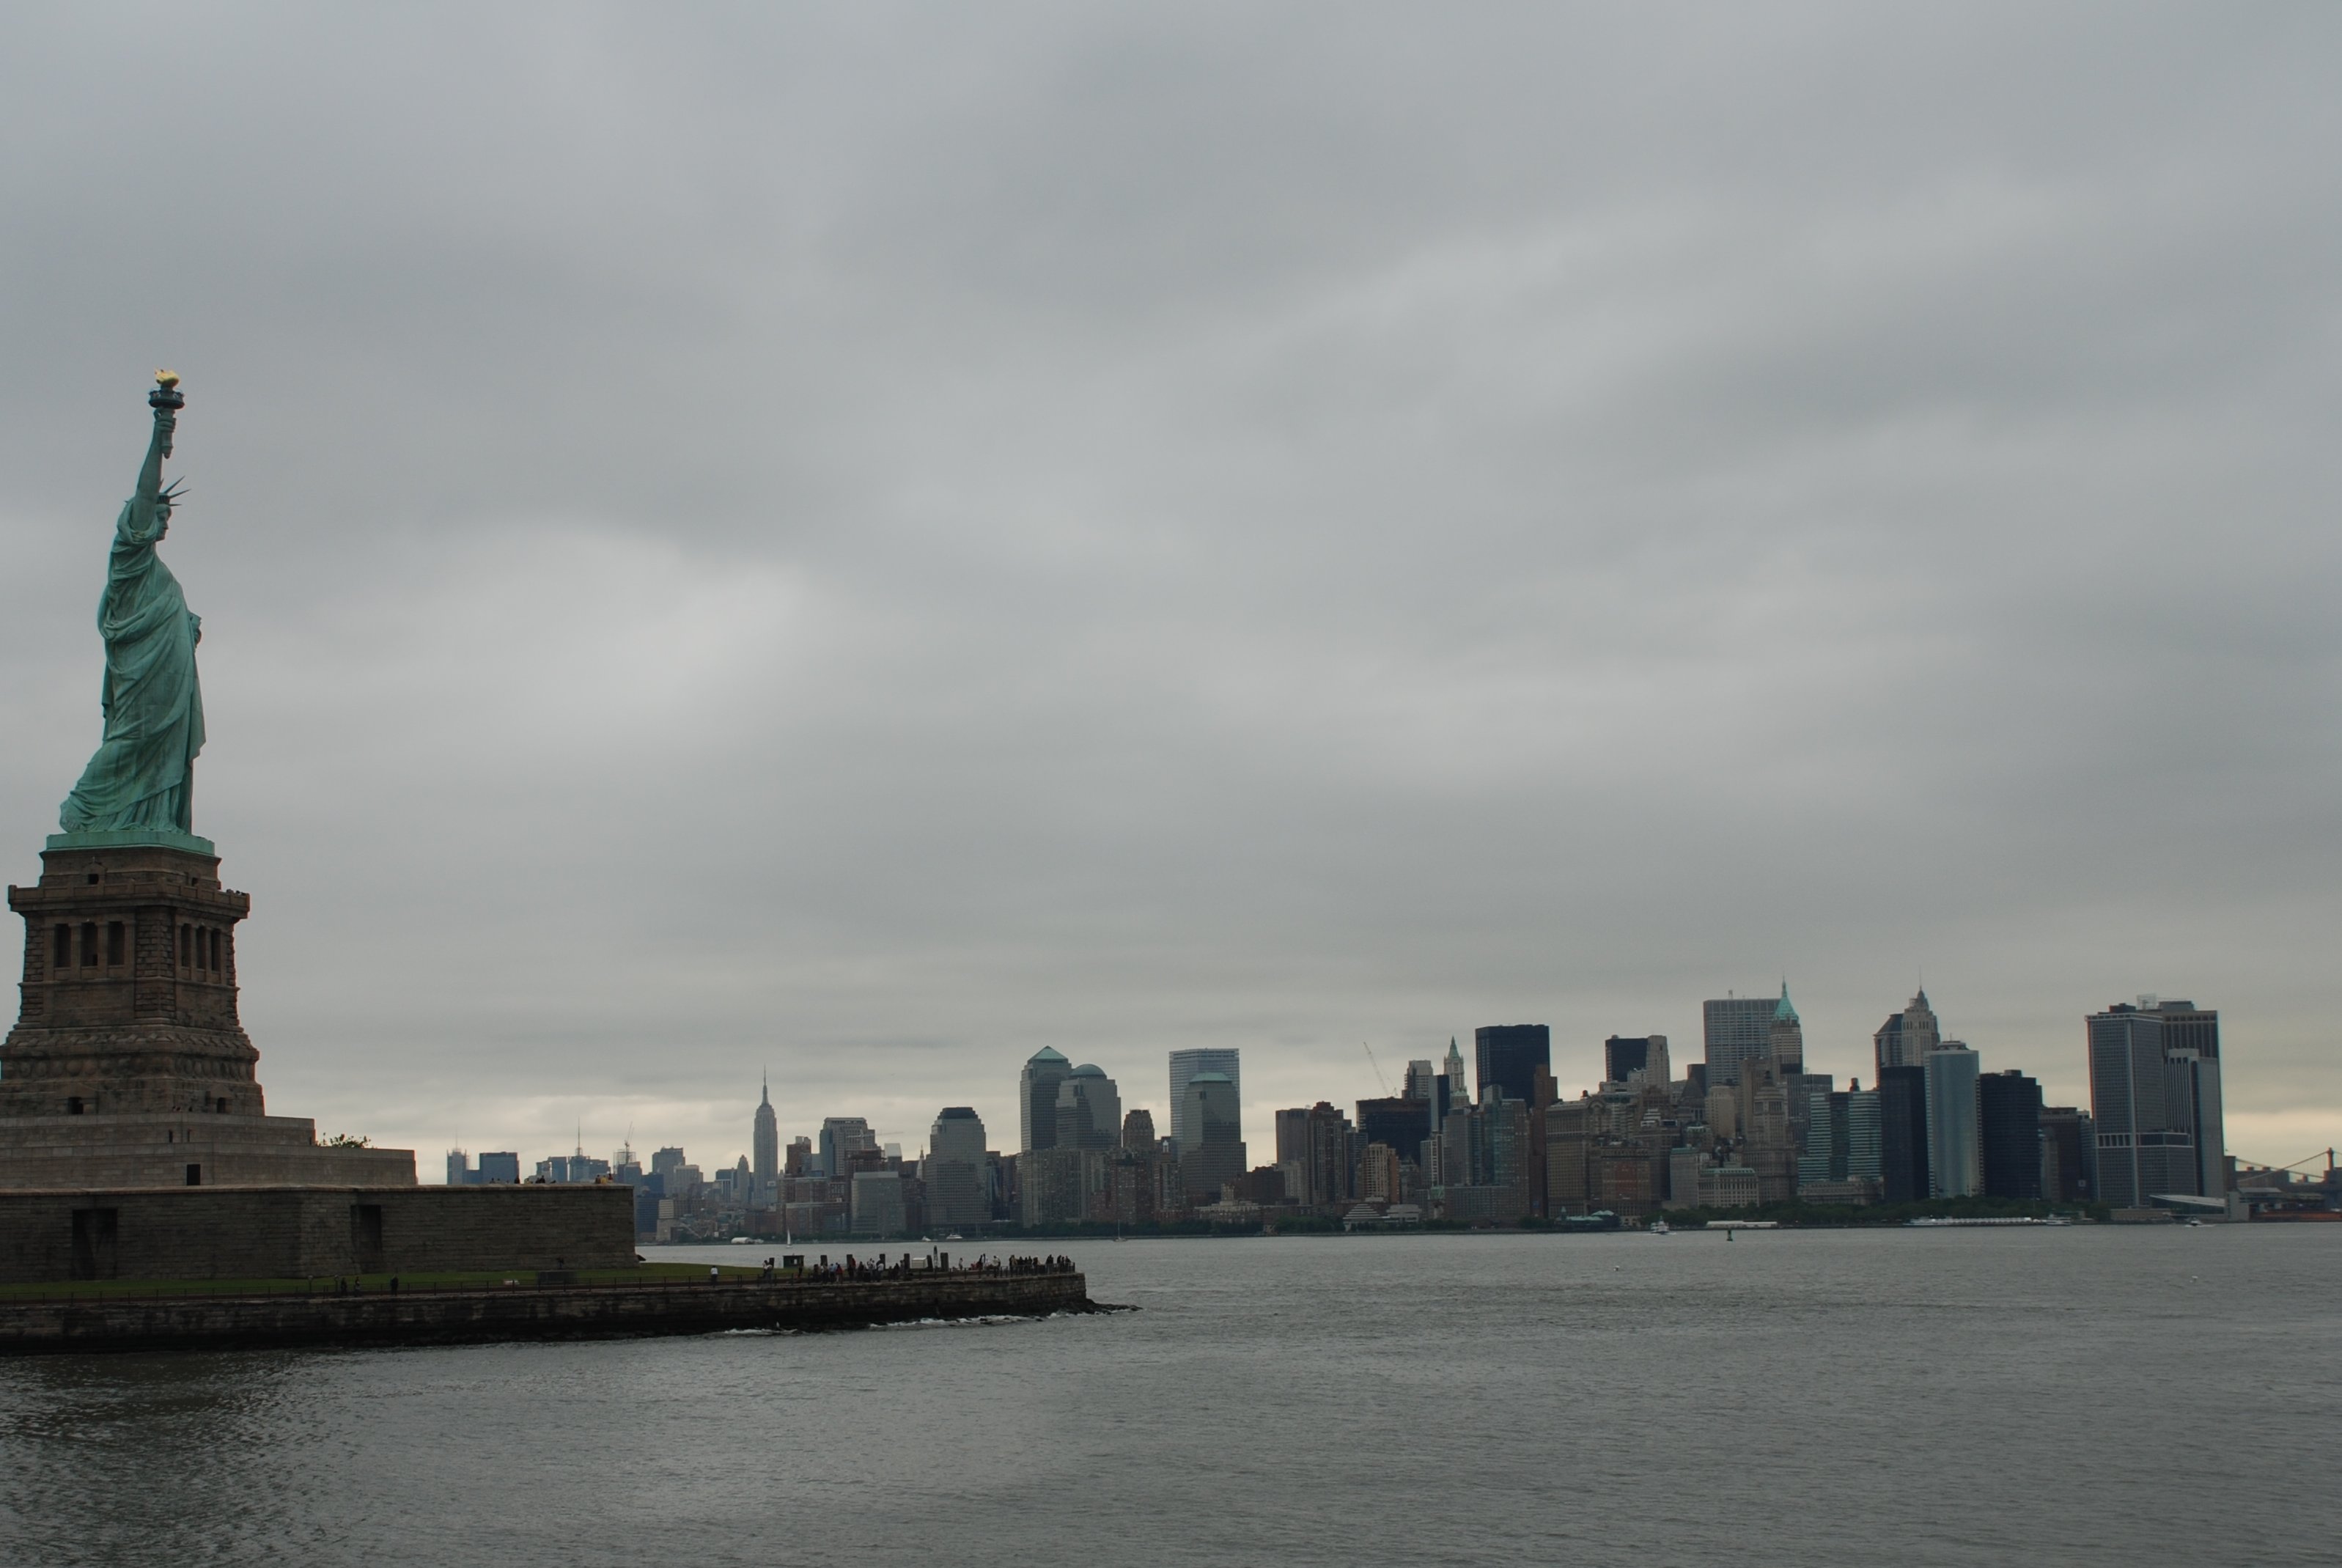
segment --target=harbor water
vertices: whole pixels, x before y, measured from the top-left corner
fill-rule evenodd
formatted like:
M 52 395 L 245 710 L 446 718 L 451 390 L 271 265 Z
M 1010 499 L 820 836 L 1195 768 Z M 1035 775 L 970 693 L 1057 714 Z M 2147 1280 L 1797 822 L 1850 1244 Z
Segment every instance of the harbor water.
M 2236 1226 L 1578 1235 L 1437 1235 L 1055 1243 L 1089 1273 L 1093 1296 L 1142 1309 L 1108 1315 L 831 1333 L 423 1350 L 35 1358 L 0 1363 L 0 1563 L 25 1563 L 574 1564 L 873 1563 L 1274 1564 L 2333 1563 L 2342 1533 L 2329 1452 L 2342 1416 L 2342 1226 Z M 752 1248 L 659 1249 L 661 1257 L 741 1263 Z

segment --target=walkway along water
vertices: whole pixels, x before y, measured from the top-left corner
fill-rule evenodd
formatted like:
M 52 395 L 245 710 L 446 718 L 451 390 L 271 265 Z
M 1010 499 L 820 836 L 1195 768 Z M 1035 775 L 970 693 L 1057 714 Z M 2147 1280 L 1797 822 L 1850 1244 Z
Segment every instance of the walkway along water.
M 836 1328 L 921 1320 L 1091 1312 L 1086 1279 L 1067 1260 L 1052 1258 L 977 1267 L 880 1266 L 849 1262 L 796 1272 L 768 1269 L 703 1281 L 668 1272 L 636 1279 L 573 1283 L 558 1278 L 417 1288 L 382 1281 L 354 1291 L 343 1281 L 315 1287 L 204 1293 L 196 1286 L 145 1285 L 59 1287 L 56 1293 L 0 1295 L 0 1354 L 133 1350 L 447 1343 L 700 1333 L 724 1331 Z

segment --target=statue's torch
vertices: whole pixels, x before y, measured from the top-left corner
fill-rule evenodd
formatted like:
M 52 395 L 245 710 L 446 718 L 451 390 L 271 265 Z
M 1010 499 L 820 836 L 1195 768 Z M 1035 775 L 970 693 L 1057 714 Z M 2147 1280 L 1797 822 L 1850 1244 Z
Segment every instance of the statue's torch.
M 176 410 L 184 406 L 185 397 L 177 389 L 181 378 L 176 373 L 167 370 L 158 370 L 155 376 L 156 385 L 149 395 L 150 405 L 159 409 Z

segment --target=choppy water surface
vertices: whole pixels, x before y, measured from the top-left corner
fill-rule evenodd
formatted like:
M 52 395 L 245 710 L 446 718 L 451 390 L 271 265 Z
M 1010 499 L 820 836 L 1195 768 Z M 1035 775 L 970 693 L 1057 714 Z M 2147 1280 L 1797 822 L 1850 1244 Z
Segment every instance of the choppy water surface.
M 2330 1563 L 2342 1553 L 2342 1503 L 2321 1474 L 2342 1422 L 2342 1226 L 1570 1237 L 1405 1237 L 1073 1244 L 1097 1296 L 1146 1309 L 1110 1316 L 833 1333 L 425 1351 L 74 1358 L 0 1363 L 0 1560 L 26 1563 L 750 1563 L 808 1562 L 1301 1563 Z M 740 1260 L 722 1247 L 668 1254 Z

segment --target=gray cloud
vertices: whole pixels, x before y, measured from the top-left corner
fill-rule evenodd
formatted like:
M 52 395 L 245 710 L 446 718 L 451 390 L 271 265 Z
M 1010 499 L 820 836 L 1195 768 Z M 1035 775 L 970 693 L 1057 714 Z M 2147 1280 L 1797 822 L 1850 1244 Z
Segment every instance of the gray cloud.
M 1817 1064 L 1868 1074 L 1868 1033 L 1925 973 L 1951 1031 L 2081 1095 L 2080 1013 L 2142 989 L 2191 994 L 2228 1013 L 2234 1145 L 2284 1160 L 2342 1131 L 2322 984 L 2337 909 L 2336 576 L 2337 22 L 2322 8 L 1862 8 L 1613 12 L 1276 8 L 743 11 L 120 11 L 18 20 L 0 61 L 1 341 L 2 820 L 30 855 L 95 735 L 94 604 L 106 525 L 135 464 L 148 368 L 187 375 L 180 461 L 195 492 L 169 550 L 205 624 L 211 734 L 196 810 L 256 904 L 243 963 L 273 1105 L 420 1147 L 669 1141 L 728 1160 L 766 1062 L 789 1127 L 858 1112 L 915 1145 L 937 1104 L 971 1102 L 1011 1141 L 1015 1066 L 1044 1043 L 1101 1064 L 1159 1111 L 1166 1047 L 1242 1044 L 1256 1139 L 1274 1104 L 1373 1093 L 1358 1040 L 1393 1063 L 1487 1021 L 1548 1019 L 1566 1084 L 1614 1029 L 1696 1040 L 1701 996 L 1792 980 Z

